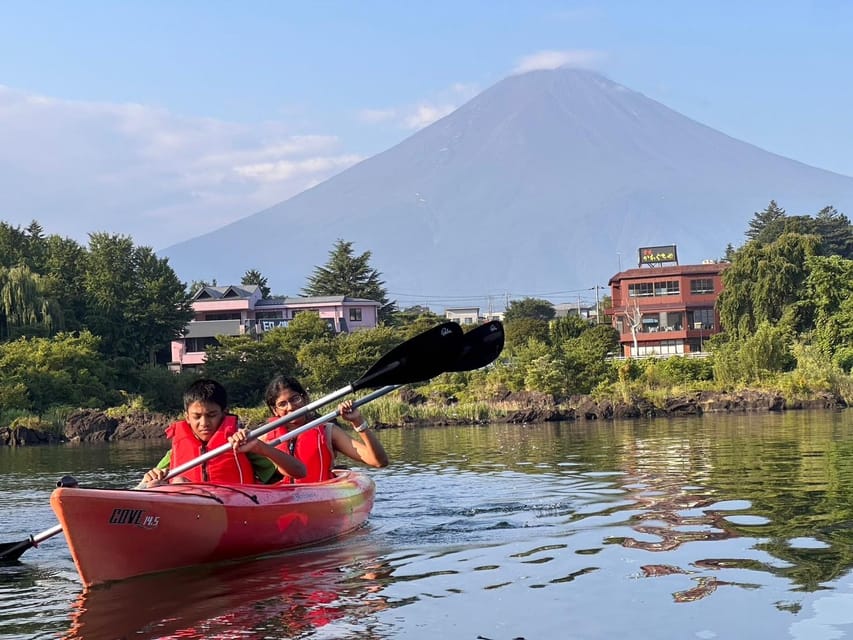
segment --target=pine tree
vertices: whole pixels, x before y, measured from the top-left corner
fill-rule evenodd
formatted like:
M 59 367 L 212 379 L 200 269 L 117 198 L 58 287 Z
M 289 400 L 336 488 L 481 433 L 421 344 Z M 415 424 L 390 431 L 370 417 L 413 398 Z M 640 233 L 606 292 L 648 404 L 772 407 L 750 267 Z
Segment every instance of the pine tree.
M 749 228 L 745 234 L 748 240 L 756 240 L 762 244 L 766 244 L 776 239 L 783 231 L 786 214 L 785 210 L 778 206 L 775 200 L 771 200 L 767 208 L 760 212 L 755 212 L 753 218 L 749 223 Z
M 242 285 L 256 285 L 260 288 L 262 297 L 264 299 L 268 299 L 270 296 L 270 289 L 268 286 L 268 281 L 257 269 L 250 269 L 243 276 L 241 282 Z
M 384 284 L 378 271 L 370 266 L 371 251 L 367 251 L 358 256 L 354 255 L 352 243 L 338 239 L 329 254 L 329 258 L 325 266 L 316 266 L 302 291 L 303 296 L 344 296 L 374 300 L 382 305 L 379 311 L 380 321 L 386 321 L 395 310 L 395 302 L 389 302 Z

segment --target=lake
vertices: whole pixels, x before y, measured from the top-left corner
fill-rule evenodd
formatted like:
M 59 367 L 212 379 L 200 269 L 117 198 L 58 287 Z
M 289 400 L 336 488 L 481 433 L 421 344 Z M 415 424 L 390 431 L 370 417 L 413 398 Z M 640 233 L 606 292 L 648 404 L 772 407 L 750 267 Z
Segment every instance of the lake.
M 431 639 L 507 640 L 648 638 L 663 639 L 783 638 L 828 640 L 853 634 L 853 413 L 849 411 L 721 415 L 664 420 L 438 427 L 380 431 L 393 462 L 389 468 L 369 471 L 377 483 L 377 499 L 368 526 L 332 544 L 264 559 L 180 571 L 130 580 L 84 593 L 61 534 L 24 553 L 19 564 L 0 566 L 0 638 L 204 638 Z M 161 456 L 163 444 L 140 443 L 0 449 L 0 542 L 20 540 L 56 524 L 48 499 L 58 477 L 71 473 L 85 486 L 130 487 Z

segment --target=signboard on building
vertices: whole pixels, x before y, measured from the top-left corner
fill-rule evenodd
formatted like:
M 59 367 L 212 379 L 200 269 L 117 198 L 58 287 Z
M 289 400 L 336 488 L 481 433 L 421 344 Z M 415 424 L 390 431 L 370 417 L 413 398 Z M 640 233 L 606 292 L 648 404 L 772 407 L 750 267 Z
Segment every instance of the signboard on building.
M 676 245 L 662 245 L 664 246 L 643 247 L 639 249 L 639 266 L 653 264 L 672 263 L 677 263 L 677 258 Z

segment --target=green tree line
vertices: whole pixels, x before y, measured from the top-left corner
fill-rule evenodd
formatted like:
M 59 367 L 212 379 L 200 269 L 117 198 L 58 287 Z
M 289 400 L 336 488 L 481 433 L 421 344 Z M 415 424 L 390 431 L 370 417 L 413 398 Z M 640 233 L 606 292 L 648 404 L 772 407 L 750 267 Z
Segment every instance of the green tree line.
M 316 315 L 300 314 L 287 326 L 253 336 L 220 337 L 217 345 L 208 348 L 206 365 L 199 370 L 177 375 L 152 364 L 154 355 L 182 332 L 191 316 L 189 293 L 165 261 L 122 235 L 92 234 L 86 248 L 67 238 L 46 235 L 35 221 L 24 230 L 0 222 L 0 420 L 10 411 L 42 414 L 56 407 L 108 407 L 135 398 L 148 409 L 179 411 L 181 391 L 193 376 L 206 375 L 223 381 L 238 406 L 258 406 L 264 386 L 273 375 L 282 372 L 300 377 L 315 395 L 352 383 L 386 351 L 443 319 L 423 307 L 399 310 L 388 298 L 380 273 L 370 266 L 370 251 L 356 256 L 351 243 L 338 239 L 324 265 L 317 266 L 301 292 L 306 295 L 346 295 L 377 300 L 384 305 L 384 320 L 377 329 L 334 335 Z M 750 220 L 742 246 L 725 248 L 730 264 L 723 274 L 724 290 L 718 301 L 724 332 L 710 340 L 708 358 L 615 359 L 619 336 L 601 313 L 601 325 L 573 316 L 557 318 L 551 302 L 530 298 L 510 301 L 505 315 L 506 347 L 499 360 L 484 370 L 443 375 L 423 387 L 423 393 L 442 402 L 494 403 L 511 392 L 542 392 L 564 401 L 579 393 L 616 399 L 663 402 L 666 397 L 696 389 L 730 390 L 746 386 L 773 388 L 795 398 L 829 391 L 853 403 L 853 232 L 849 219 L 829 206 L 814 215 L 788 216 L 774 201 Z M 266 277 L 251 268 L 244 277 L 244 284 L 257 284 L 269 296 Z

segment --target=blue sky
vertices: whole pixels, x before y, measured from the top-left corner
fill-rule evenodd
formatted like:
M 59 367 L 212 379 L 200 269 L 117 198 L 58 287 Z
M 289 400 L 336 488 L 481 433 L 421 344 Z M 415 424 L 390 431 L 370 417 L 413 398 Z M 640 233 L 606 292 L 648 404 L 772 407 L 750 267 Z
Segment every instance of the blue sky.
M 139 243 L 161 248 L 269 207 L 404 139 L 512 72 L 568 64 L 591 68 L 706 125 L 772 152 L 853 177 L 850 62 L 853 58 L 853 3 L 841 1 L 661 2 L 483 1 L 280 1 L 228 2 L 212 0 L 85 2 L 5 2 L 0 5 L 0 220 L 25 225 L 35 217 L 49 233 L 65 234 L 84 242 L 89 231 L 129 234 Z

